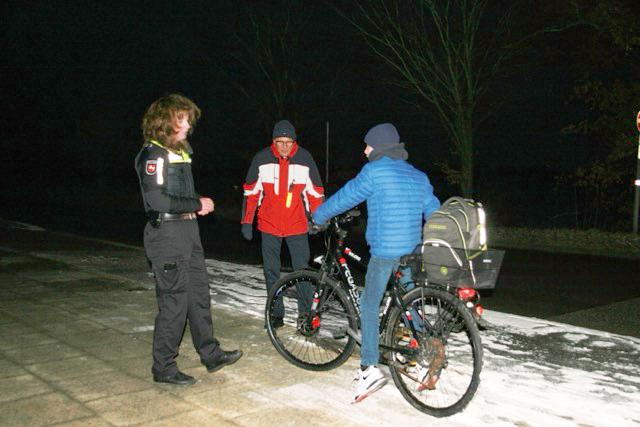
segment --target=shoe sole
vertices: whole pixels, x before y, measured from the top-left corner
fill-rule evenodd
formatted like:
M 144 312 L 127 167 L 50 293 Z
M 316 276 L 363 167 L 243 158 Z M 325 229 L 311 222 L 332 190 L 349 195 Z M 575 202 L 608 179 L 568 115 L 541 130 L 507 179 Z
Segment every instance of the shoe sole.
M 356 397 L 351 403 L 354 404 L 361 402 L 369 396 L 375 392 L 381 389 L 388 382 L 387 378 L 384 378 L 374 384 L 372 388 L 368 390 L 364 393 Z
M 233 364 L 237 362 L 241 358 L 243 354 L 242 354 L 237 358 L 235 359 L 221 364 L 211 369 L 207 369 L 208 372 L 211 373 L 215 372 L 225 367 Z
M 184 382 L 176 382 L 172 381 L 160 380 L 154 378 L 153 380 L 155 383 L 164 384 L 168 384 L 180 386 L 187 386 L 195 384 L 197 381 L 196 379 Z

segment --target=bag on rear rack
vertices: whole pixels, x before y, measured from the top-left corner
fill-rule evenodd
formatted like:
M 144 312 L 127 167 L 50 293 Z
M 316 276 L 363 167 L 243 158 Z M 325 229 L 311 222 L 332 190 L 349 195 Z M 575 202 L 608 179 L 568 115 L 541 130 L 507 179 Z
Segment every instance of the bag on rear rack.
M 421 249 L 422 255 L 423 269 L 427 274 L 428 281 L 457 287 L 494 288 L 503 255 L 503 251 L 488 251 L 487 246 L 487 237 L 485 219 L 485 213 L 481 203 L 459 197 L 452 197 L 443 204 L 440 209 L 433 213 L 423 228 L 423 244 Z

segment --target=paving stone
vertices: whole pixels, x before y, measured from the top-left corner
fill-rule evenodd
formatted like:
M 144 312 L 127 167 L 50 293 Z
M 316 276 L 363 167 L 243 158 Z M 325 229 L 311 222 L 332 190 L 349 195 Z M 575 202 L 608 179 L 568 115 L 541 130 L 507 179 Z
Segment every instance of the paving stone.
M 4 425 L 19 426 L 43 426 L 72 420 L 93 415 L 91 412 L 80 404 L 59 393 L 49 393 L 51 394 L 39 395 L 14 401 L 0 403 L 0 424 Z
M 5 337 L 10 335 L 19 336 L 39 333 L 39 331 L 29 326 L 19 322 L 10 321 L 10 322 L 0 324 L 0 341 Z
M 152 364 L 151 345 L 148 349 L 148 354 L 144 355 L 139 355 L 135 357 L 128 357 L 126 353 L 122 355 L 123 357 L 119 359 L 111 361 L 110 362 L 115 369 L 127 374 L 132 375 L 140 379 L 147 380 L 151 385 L 151 370 Z M 178 362 L 178 365 L 182 370 L 183 366 Z
M 36 303 L 38 304 L 22 302 L 13 306 L 4 308 L 8 313 L 18 321 L 39 329 L 44 325 L 55 322 L 70 321 L 75 317 L 63 311 L 57 309 L 55 305 Z
M 52 390 L 48 385 L 30 374 L 29 374 L 0 379 L 0 402 L 12 401 L 31 396 L 51 392 Z
M 153 328 L 155 316 L 138 313 L 119 312 L 118 315 L 110 314 L 102 317 L 92 318 L 93 321 L 107 328 L 111 328 L 124 333 L 133 333 L 142 330 L 148 329 L 149 327 Z
M 23 297 L 13 290 L 6 290 L 2 289 L 4 290 L 0 290 L 0 301 L 2 301 L 2 303 L 0 303 L 0 308 L 4 304 L 17 302 L 23 299 Z M 1 324 L 2 320 L 0 320 Z
M 152 347 L 150 343 L 138 338 L 131 338 L 128 336 L 121 340 L 103 343 L 103 345 L 87 350 L 87 352 L 107 361 L 113 361 L 121 359 L 125 354 L 127 357 L 142 356 L 150 357 L 151 349 Z
M 141 325 L 134 328 L 133 334 L 135 334 L 138 340 L 146 342 L 151 346 L 153 341 L 154 325 Z
M 69 266 L 65 263 L 58 262 L 26 255 L 14 254 L 8 254 L 4 253 L 0 259 L 0 270 L 4 273 L 21 274 L 26 271 L 30 274 L 38 273 L 47 274 L 54 272 L 69 270 Z
M 38 325 L 39 328 L 48 334 L 57 338 L 62 338 L 72 336 L 70 335 L 83 334 L 89 332 L 96 332 L 105 329 L 105 326 L 94 322 L 88 319 L 78 318 L 80 319 L 64 320 L 56 319 L 56 320 Z
M 103 301 L 97 298 L 92 298 L 75 294 L 75 295 L 68 297 L 61 301 L 57 302 L 56 309 L 66 312 L 64 313 L 75 317 L 81 315 L 85 310 L 99 305 L 101 306 L 107 304 L 111 309 L 115 308 L 107 301 Z
M 90 356 L 82 356 L 80 357 L 72 358 L 50 362 L 39 363 L 25 366 L 28 371 L 49 381 L 59 381 L 65 379 L 115 370 L 114 367 L 97 358 Z
M 14 288 L 15 274 L 11 273 L 4 272 L 0 272 L 0 289 Z M 3 258 L 4 257 L 0 256 L 0 263 L 2 262 Z
M 117 425 L 126 425 L 140 423 L 145 423 L 186 412 L 190 412 L 196 409 L 192 404 L 186 402 L 171 394 L 155 388 L 154 389 L 108 397 L 88 402 L 85 404 L 93 411 L 111 423 Z
M 9 313 L 5 308 L 5 306 L 0 305 L 0 325 L 2 325 L 8 323 L 14 323 L 15 319 L 9 315 Z M 1 301 L 0 304 L 2 304 Z M 13 303 L 14 302 L 10 303 L 13 304 Z
M 56 424 L 56 427 L 110 427 L 113 425 L 100 417 L 88 417 L 86 418 L 81 418 L 66 422 Z
M 111 371 L 94 374 L 86 375 L 78 377 L 57 381 L 55 385 L 75 399 L 82 402 L 99 399 L 109 396 L 139 391 L 152 388 L 153 387 L 150 383 L 118 371 Z
M 52 270 L 38 271 L 28 270 L 24 272 L 18 272 L 17 277 L 44 282 L 52 283 L 59 282 L 67 282 L 75 280 L 90 279 L 94 278 L 96 275 L 85 272 L 68 270 L 68 266 L 66 270 L 60 269 Z
M 81 356 L 82 352 L 79 350 L 59 342 L 53 342 L 55 343 L 38 346 L 28 347 L 19 347 L 3 351 L 6 357 L 19 362 L 24 365 L 33 364 L 56 360 L 61 360 Z
M 0 378 L 4 378 L 16 376 L 25 374 L 28 372 L 24 368 L 0 355 Z
M 185 426 L 189 427 L 196 426 L 213 426 L 217 427 L 238 426 L 235 422 L 223 418 L 214 413 L 202 410 L 198 410 L 186 413 L 185 413 L 155 421 L 145 423 L 145 426 L 152 427 L 176 427 Z
M 278 412 L 279 409 L 287 408 L 285 403 L 273 400 L 259 393 L 254 390 L 248 389 L 249 383 L 244 383 L 244 389 L 237 389 L 231 390 L 227 387 L 211 388 L 196 394 L 184 396 L 184 399 L 198 406 L 203 409 L 213 412 L 227 419 L 234 419 L 243 415 L 256 413 L 258 415 L 252 419 L 256 420 L 264 419 L 266 413 Z M 232 394 L 233 400 L 227 397 Z M 261 425 L 254 421 L 254 425 Z
M 5 350 L 14 349 L 19 347 L 22 348 L 56 343 L 56 338 L 40 333 L 28 333 L 21 335 L 4 335 L 0 341 L 0 350 L 4 351 Z
M 148 355 L 152 349 L 150 343 L 145 340 L 145 336 L 136 334 L 124 334 L 114 330 L 108 330 L 102 330 L 70 336 L 63 339 L 70 345 L 81 349 L 87 353 L 108 361 L 117 360 L 123 357 L 132 357 L 138 355 Z
M 242 426 L 279 427 L 316 426 L 343 426 L 342 422 L 331 416 L 330 411 L 321 411 L 317 408 L 313 409 L 306 409 L 290 407 L 286 407 L 286 410 L 279 410 L 276 408 L 268 411 L 268 416 L 264 413 L 257 413 L 253 412 L 239 416 L 232 420 L 237 424 Z

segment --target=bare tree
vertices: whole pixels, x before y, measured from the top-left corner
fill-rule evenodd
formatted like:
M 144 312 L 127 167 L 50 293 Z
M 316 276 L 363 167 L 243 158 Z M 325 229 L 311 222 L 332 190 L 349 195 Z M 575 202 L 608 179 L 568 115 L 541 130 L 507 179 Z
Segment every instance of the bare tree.
M 452 142 L 458 162 L 457 168 L 446 165 L 442 165 L 449 180 L 459 185 L 463 194 L 469 198 L 473 193 L 473 143 L 474 127 L 484 117 L 477 117 L 479 101 L 487 88 L 486 81 L 499 67 L 504 55 L 496 47 L 506 14 L 499 20 L 483 18 L 488 5 L 486 0 L 460 0 L 440 1 L 436 0 L 398 1 L 373 0 L 358 3 L 355 13 L 343 15 L 355 26 L 366 41 L 372 52 L 392 68 L 396 77 L 390 83 L 405 88 L 417 95 L 416 108 L 423 108 L 424 101 L 435 109 Z M 492 25 L 491 37 L 480 38 L 481 25 Z
M 342 15 L 358 29 L 374 55 L 391 67 L 395 76 L 389 83 L 406 89 L 415 96 L 415 109 L 427 112 L 427 105 L 435 110 L 452 143 L 457 165 L 440 164 L 448 179 L 459 186 L 463 194 L 468 197 L 473 195 L 474 130 L 492 112 L 492 108 L 480 104 L 496 74 L 504 71 L 503 65 L 527 43 L 544 33 L 560 32 L 579 23 L 579 8 L 573 1 L 558 7 L 570 10 L 575 16 L 563 22 L 555 23 L 547 22 L 537 28 L 526 22 L 514 23 L 520 12 L 551 7 L 534 1 L 442 0 L 369 0 L 360 2 L 348 12 L 345 7 L 336 6 Z
M 322 119 L 320 114 L 315 114 L 332 95 L 336 76 L 326 77 L 323 72 L 329 55 L 325 52 L 321 53 L 311 47 L 314 39 L 318 35 L 313 29 L 315 8 L 313 4 L 290 0 L 280 1 L 282 14 L 264 13 L 260 4 L 248 3 L 239 6 L 242 11 L 233 31 L 234 40 L 239 49 L 229 49 L 231 57 L 227 64 L 233 64 L 227 73 L 229 80 L 246 101 L 259 115 L 265 130 L 268 134 L 274 122 L 285 117 L 290 118 L 296 126 L 302 128 Z

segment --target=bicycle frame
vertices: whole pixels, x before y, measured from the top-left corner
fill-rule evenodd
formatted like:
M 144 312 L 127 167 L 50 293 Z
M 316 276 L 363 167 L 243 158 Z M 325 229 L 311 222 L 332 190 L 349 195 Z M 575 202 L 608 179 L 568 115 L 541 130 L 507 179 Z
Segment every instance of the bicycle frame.
M 359 290 L 346 259 L 350 259 L 365 272 L 367 268 L 360 256 L 347 246 L 345 240 L 348 232 L 341 227 L 339 218 L 333 218 L 328 229 L 326 242 L 327 253 L 320 262 L 321 281 L 328 277 L 338 280 L 346 290 L 349 298 L 356 310 L 359 325 L 361 312 L 359 301 Z M 403 273 L 395 273 L 390 279 L 381 305 L 382 309 L 379 315 L 379 332 L 381 336 L 386 327 L 391 306 L 396 305 L 401 308 L 414 337 L 417 335 L 412 320 L 411 314 L 402 300 L 402 294 L 399 289 L 399 279 Z M 414 352 L 405 348 L 393 348 L 380 344 L 380 349 L 388 351 L 395 351 L 409 354 Z M 360 214 L 356 211 L 349 211 L 343 218 L 345 224 Z M 356 331 L 349 330 L 348 332 L 361 346 L 361 339 Z M 316 306 L 322 295 L 315 294 Z

